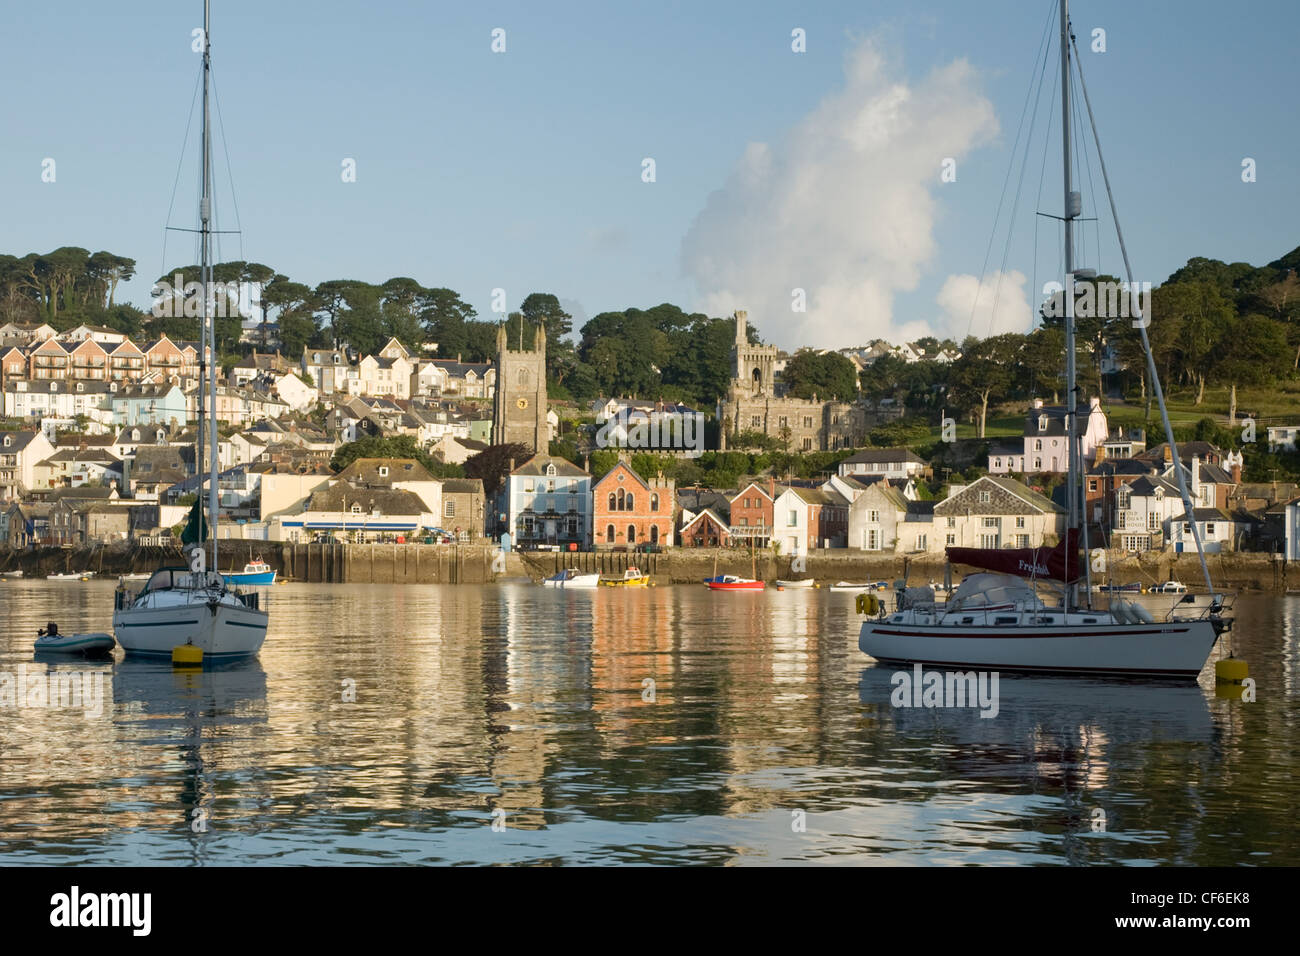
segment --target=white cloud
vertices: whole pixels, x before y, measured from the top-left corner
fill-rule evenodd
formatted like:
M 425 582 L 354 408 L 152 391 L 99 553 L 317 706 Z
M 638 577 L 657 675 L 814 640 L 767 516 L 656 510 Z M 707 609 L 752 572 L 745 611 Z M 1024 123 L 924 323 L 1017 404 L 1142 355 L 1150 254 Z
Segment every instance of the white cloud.
M 893 314 L 894 294 L 914 289 L 934 251 L 937 190 L 948 187 L 940 182 L 941 163 L 948 157 L 958 159 L 997 134 L 997 123 L 991 103 L 978 91 L 975 70 L 963 59 L 941 67 L 917 84 L 909 84 L 872 39 L 853 49 L 846 64 L 844 89 L 829 95 L 776 145 L 750 143 L 723 188 L 713 194 L 682 241 L 683 266 L 701 293 L 698 308 L 718 316 L 743 308 L 768 339 L 783 345 L 845 346 L 883 337 L 895 341 L 933 332 L 926 321 L 899 322 Z M 791 312 L 792 289 L 806 290 L 807 313 Z
M 959 342 L 969 334 L 982 338 L 1007 332 L 1029 332 L 1032 315 L 1026 292 L 1027 277 L 1016 269 L 1005 273 L 995 272 L 985 277 L 982 283 L 972 274 L 948 276 L 935 299 L 944 314 L 936 321 L 933 334 L 940 338 L 953 338 Z

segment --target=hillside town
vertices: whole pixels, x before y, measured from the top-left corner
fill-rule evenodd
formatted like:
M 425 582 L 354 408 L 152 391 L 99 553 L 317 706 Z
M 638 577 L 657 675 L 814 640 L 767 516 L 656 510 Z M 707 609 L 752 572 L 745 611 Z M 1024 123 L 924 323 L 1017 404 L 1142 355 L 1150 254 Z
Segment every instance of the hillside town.
M 826 453 L 825 468 L 805 477 L 772 467 L 738 475 L 726 488 L 681 480 L 672 466 L 704 455 L 705 415 L 684 404 L 614 396 L 587 403 L 547 399 L 547 336 L 540 326 L 530 349 L 509 349 L 504 325 L 499 329 L 495 363 L 417 356 L 392 337 L 373 355 L 308 347 L 295 357 L 254 349 L 222 371 L 216 395 L 222 536 L 265 542 L 496 542 L 511 550 L 640 551 L 709 547 L 763 549 L 790 556 L 835 549 L 910 556 L 942 555 L 946 547 L 1019 548 L 1056 544 L 1064 529 L 1065 409 L 1034 398 L 1025 405 L 1020 437 L 955 442 L 984 457 L 954 477 L 946 454 L 928 459 L 909 446 L 873 444 L 867 436 L 904 414 L 887 399 L 823 400 L 790 396 L 782 377 L 789 354 L 749 342 L 746 314 L 738 312 L 727 393 L 709 413 L 718 454 L 764 440 L 796 453 Z M 0 328 L 0 548 L 23 549 L 171 539 L 199 490 L 196 448 L 200 363 L 197 344 L 165 337 L 138 343 L 111 328 L 82 325 L 58 333 L 50 324 L 9 323 Z M 1181 442 L 1176 463 L 1166 443 L 1148 447 L 1144 430 L 1109 426 L 1100 395 L 1091 395 L 1079 415 L 1090 542 L 1129 554 L 1194 551 L 1193 521 L 1206 552 L 1259 551 L 1300 556 L 1300 498 L 1296 484 L 1246 475 L 1242 452 L 1205 441 Z M 947 348 L 879 343 L 844 353 L 861 373 L 879 360 L 949 364 L 961 356 Z M 337 456 L 351 445 L 399 440 L 418 457 L 388 454 Z M 1271 447 L 1295 450 L 1296 428 L 1279 426 L 1267 432 Z M 493 448 L 509 452 L 492 474 L 464 466 L 493 457 Z M 1196 505 L 1189 516 L 1179 495 L 1178 468 Z M 674 437 L 670 422 L 687 441 L 639 442 L 646 432 Z

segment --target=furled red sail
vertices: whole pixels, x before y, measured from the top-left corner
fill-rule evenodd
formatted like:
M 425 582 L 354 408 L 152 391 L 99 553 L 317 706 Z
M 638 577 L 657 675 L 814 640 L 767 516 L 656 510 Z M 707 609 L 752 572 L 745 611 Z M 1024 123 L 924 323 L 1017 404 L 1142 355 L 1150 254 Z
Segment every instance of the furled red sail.
M 1078 530 L 1070 530 L 1063 541 L 1053 548 L 990 549 L 955 547 L 947 547 L 946 551 L 949 561 L 992 571 L 1027 577 L 1045 578 L 1070 583 L 1079 579 L 1079 566 L 1077 544 Z

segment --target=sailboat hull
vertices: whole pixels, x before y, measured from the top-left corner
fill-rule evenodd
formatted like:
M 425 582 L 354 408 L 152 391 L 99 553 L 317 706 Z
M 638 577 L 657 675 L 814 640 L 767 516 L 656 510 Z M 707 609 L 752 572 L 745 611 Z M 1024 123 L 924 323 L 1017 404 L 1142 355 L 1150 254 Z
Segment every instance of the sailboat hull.
M 886 619 L 866 621 L 860 630 L 859 649 L 879 661 L 997 670 L 1060 673 L 1132 675 L 1195 679 L 1203 668 L 1217 638 L 1217 629 L 1211 620 L 1171 621 L 1146 624 L 1058 625 L 1043 627 L 975 627 L 898 625 Z
M 232 659 L 256 655 L 265 641 L 268 624 L 268 613 L 233 604 L 221 603 L 213 607 L 201 600 L 181 605 L 122 609 L 114 614 L 113 625 L 117 640 L 127 654 L 170 657 L 174 646 L 192 644 L 202 649 L 205 659 Z

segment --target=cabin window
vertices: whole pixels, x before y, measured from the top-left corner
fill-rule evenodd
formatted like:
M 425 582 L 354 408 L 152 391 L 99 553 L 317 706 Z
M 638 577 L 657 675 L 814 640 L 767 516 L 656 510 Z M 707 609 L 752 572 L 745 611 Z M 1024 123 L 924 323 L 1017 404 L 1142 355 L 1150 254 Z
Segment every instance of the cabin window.
M 1084 618 L 1083 623 L 1089 624 L 1093 624 L 1097 623 L 1097 618 Z
M 1013 616 L 1000 616 L 995 618 L 995 624 L 1001 625 L 1016 624 L 1017 622 L 1017 618 Z

